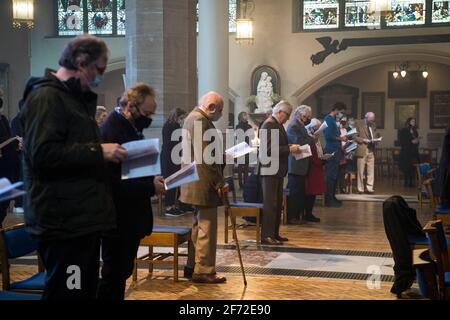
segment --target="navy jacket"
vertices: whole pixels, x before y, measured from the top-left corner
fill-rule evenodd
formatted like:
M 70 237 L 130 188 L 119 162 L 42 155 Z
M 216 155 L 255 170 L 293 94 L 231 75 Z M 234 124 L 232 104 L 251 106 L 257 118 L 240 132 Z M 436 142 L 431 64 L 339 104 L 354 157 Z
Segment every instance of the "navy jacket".
M 336 139 L 341 136 L 340 135 L 340 131 L 336 123 L 336 119 L 330 115 L 326 115 L 324 119 L 328 126 L 324 131 L 324 135 L 326 144 L 324 151 L 327 153 L 331 153 L 335 151 L 337 151 L 341 149 L 341 141 Z
M 116 209 L 117 218 L 116 216 L 118 230 L 122 233 L 141 238 L 151 233 L 153 226 L 153 217 L 151 203 L 151 198 L 155 193 L 153 182 L 153 177 L 147 177 L 123 180 L 121 178 L 121 164 L 108 163 L 109 174 L 111 179 L 113 194 L 113 198 Z M 109 115 L 109 116 L 100 129 L 102 138 L 105 143 L 114 143 L 123 144 L 131 141 L 143 139 L 142 132 L 137 131 L 133 125 L 121 114 L 116 110 Z
M 312 145 L 314 144 L 314 139 L 308 135 L 307 131 L 303 123 L 295 119 L 289 124 L 287 131 L 288 138 L 289 144 L 298 144 L 302 146 L 307 144 Z M 305 175 L 308 173 L 311 157 L 306 158 L 298 160 L 297 161 L 291 153 L 289 156 L 289 169 L 288 173 L 296 175 Z

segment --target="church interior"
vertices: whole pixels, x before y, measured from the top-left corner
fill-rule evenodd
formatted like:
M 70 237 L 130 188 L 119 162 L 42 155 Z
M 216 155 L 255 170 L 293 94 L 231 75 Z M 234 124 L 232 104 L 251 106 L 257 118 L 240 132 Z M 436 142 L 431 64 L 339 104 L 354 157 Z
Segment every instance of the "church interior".
M 57 70 L 59 57 L 65 46 L 76 36 L 87 33 L 103 39 L 108 48 L 108 61 L 102 82 L 94 91 L 98 94 L 97 106 L 103 106 L 108 114 L 114 113 L 123 92 L 140 81 L 155 88 L 157 107 L 150 127 L 143 131 L 145 138 L 163 140 L 163 126 L 176 107 L 188 114 L 199 104 L 199 98 L 211 90 L 223 96 L 223 116 L 213 124 L 222 131 L 236 129 L 244 112 L 255 135 L 278 103 L 285 101 L 295 108 L 309 105 L 312 117 L 323 121 L 337 102 L 345 104 L 344 115 L 348 124 L 365 121 L 373 114 L 379 140 L 373 143 L 372 174 L 363 167 L 361 183 L 374 183 L 361 191 L 359 184 L 360 171 L 356 156 L 342 157 L 344 168 L 335 192 L 339 205 L 329 206 L 324 192 L 316 196 L 313 219 L 294 224 L 288 221 L 289 194 L 288 175 L 284 177 L 279 231 L 290 241 L 261 242 L 262 205 L 251 208 L 232 204 L 248 202 L 246 185 L 259 169 L 256 157 L 249 157 L 242 184 L 239 164 L 225 168 L 229 188 L 229 203 L 218 207 L 216 271 L 228 279 L 225 283 L 204 284 L 191 281 L 183 274 L 195 211 L 167 211 L 164 194 L 152 197 L 153 233 L 141 240 L 132 276 L 126 280 L 125 300 L 398 300 L 449 299 L 450 262 L 447 254 L 437 254 L 432 242 L 436 220 L 443 230 L 441 236 L 449 240 L 450 209 L 441 207 L 439 195 L 432 192 L 443 167 L 449 173 L 450 77 L 450 1 L 438 0 L 112 0 L 105 1 L 85 0 L 2 0 L 0 4 L 0 94 L 4 102 L 0 112 L 10 122 L 19 112 L 19 106 L 28 78 L 43 76 L 46 69 Z M 415 243 L 410 237 L 406 255 L 414 278 L 405 291 L 394 290 L 398 279 L 398 262 L 386 218 L 386 202 L 399 195 L 417 215 L 423 237 Z M 0 239 L 1 265 L 9 264 L 8 268 L 1 268 L 2 290 L 6 291 L 10 284 L 30 278 L 39 270 L 37 252 L 9 259 L 1 249 L 6 242 Z M 417 162 L 402 158 L 401 131 L 415 119 Z M 26 214 L 15 202 L 10 201 L 3 229 L 24 223 Z M 412 177 L 405 176 L 403 161 L 411 162 Z M 295 117 L 293 111 L 285 126 L 286 130 Z

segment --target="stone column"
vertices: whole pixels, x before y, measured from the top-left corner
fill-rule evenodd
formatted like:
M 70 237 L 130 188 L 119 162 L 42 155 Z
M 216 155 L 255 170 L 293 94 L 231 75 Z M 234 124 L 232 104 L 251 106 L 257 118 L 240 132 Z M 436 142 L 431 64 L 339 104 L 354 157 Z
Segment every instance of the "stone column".
M 196 0 L 127 0 L 126 4 L 127 24 L 126 43 L 127 47 L 126 62 L 126 78 L 128 87 L 138 82 L 144 82 L 154 87 L 158 94 L 157 98 L 158 108 L 151 127 L 146 131 L 146 136 L 157 137 L 161 138 L 161 129 L 170 111 L 177 106 L 189 111 L 196 105 L 197 95 L 197 69 L 196 58 L 197 54 L 196 41 Z
M 228 0 L 199 0 L 199 28 L 198 65 L 199 87 L 199 97 L 209 91 L 216 91 L 224 97 L 224 105 L 223 116 L 216 125 L 219 129 L 226 129 L 228 124 L 228 115 L 229 111 L 228 102 L 229 76 L 229 44 L 228 21 Z

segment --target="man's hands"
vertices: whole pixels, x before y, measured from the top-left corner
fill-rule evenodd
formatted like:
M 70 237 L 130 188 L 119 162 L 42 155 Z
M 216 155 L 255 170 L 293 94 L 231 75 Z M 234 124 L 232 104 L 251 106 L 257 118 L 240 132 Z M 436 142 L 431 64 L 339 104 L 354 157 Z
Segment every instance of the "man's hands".
M 345 136 L 342 136 L 335 138 L 339 141 L 344 142 L 348 141 L 348 138 Z
M 300 145 L 296 144 L 293 144 L 289 146 L 290 152 L 291 153 L 296 154 L 300 154 L 301 152 Z
M 164 181 L 164 178 L 161 176 L 155 176 L 153 182 L 155 190 L 155 194 L 159 195 L 161 194 L 165 194 L 166 192 Z
M 103 152 L 103 156 L 106 161 L 110 161 L 115 163 L 119 163 L 123 161 L 127 158 L 127 153 L 126 149 L 121 146 L 121 145 L 113 143 L 109 143 L 105 144 L 101 144 L 101 145 Z

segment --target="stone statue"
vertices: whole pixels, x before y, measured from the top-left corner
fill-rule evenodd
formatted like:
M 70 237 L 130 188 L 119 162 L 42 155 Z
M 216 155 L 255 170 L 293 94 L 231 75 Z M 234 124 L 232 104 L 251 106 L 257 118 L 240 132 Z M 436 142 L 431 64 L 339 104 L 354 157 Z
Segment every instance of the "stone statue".
M 272 109 L 273 101 L 273 85 L 271 81 L 272 79 L 267 72 L 262 72 L 257 88 L 257 92 L 256 103 L 258 107 L 255 111 L 255 113 L 264 113 Z

